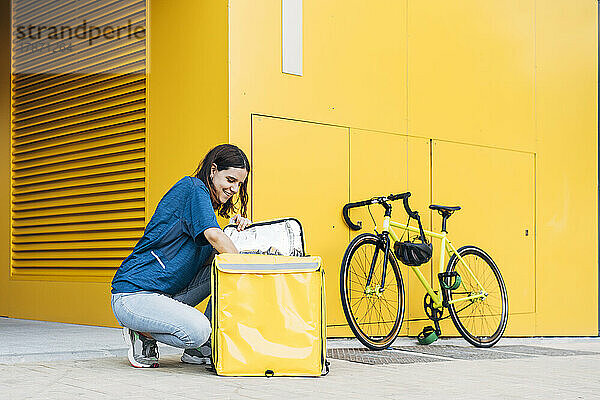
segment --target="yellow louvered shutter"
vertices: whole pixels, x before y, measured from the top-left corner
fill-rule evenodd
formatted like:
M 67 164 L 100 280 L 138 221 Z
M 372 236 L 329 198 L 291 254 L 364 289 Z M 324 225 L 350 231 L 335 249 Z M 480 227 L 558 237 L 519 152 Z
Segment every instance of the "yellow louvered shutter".
M 24 277 L 57 276 L 110 276 L 128 254 L 143 233 L 145 213 L 146 83 L 146 2 L 121 0 L 13 0 L 12 77 L 12 275 Z M 85 27 L 75 35 L 75 28 Z

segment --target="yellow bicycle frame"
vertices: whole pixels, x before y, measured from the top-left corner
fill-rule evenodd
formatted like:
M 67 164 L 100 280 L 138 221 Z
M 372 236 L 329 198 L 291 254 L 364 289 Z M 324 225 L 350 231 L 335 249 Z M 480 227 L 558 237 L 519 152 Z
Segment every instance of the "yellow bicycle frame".
M 440 233 L 424 230 L 425 236 L 442 240 L 440 248 L 446 251 L 440 251 L 439 269 L 440 273 L 445 271 L 445 252 L 450 256 L 455 255 L 463 265 L 477 284 L 481 292 L 448 301 L 448 304 L 454 304 L 459 302 L 477 299 L 486 297 L 488 295 L 479 281 L 475 276 L 467 264 L 458 253 L 455 248 L 447 237 L 447 232 Z M 431 297 L 433 301 L 433 306 L 440 310 L 443 306 L 443 299 L 440 293 L 435 293 L 433 289 L 420 270 L 418 266 L 409 266 L 413 271 L 427 292 Z M 387 215 L 384 219 L 382 229 L 384 232 L 388 232 L 393 242 L 399 241 L 399 238 L 392 228 L 395 227 L 410 231 L 411 232 L 420 233 L 419 228 L 397 222 L 391 220 Z

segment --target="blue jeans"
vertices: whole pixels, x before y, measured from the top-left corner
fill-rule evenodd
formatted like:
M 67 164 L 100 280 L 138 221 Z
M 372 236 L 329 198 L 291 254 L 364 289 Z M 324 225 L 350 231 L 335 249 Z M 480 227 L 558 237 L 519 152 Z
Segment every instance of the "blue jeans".
M 115 316 L 121 325 L 136 331 L 149 333 L 157 341 L 179 348 L 197 348 L 203 345 L 210 338 L 211 330 L 210 318 L 211 314 L 211 300 L 204 314 L 194 307 L 210 295 L 210 276 L 212 257 L 209 257 L 208 262 L 202 267 L 189 285 L 180 292 L 173 296 L 155 292 L 146 291 L 112 294 L 111 305 Z

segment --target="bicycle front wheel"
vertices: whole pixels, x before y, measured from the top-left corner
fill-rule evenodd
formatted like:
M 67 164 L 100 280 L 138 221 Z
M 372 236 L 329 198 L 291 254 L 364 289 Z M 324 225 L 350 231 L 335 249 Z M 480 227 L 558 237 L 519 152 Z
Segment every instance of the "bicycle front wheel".
M 351 329 L 359 341 L 367 347 L 374 350 L 381 350 L 389 347 L 396 337 L 400 329 L 404 313 L 404 290 L 402 278 L 397 262 L 391 251 L 388 252 L 388 260 L 384 267 L 384 241 L 374 234 L 366 233 L 356 237 L 347 248 L 342 262 L 340 274 L 340 288 L 342 304 L 346 318 Z M 367 285 L 368 276 L 373 265 L 372 281 Z M 385 269 L 385 282 L 381 280 Z
M 466 341 L 477 347 L 491 347 L 499 341 L 505 330 L 508 318 L 508 299 L 505 284 L 498 268 L 492 259 L 485 251 L 474 246 L 464 246 L 457 251 L 464 263 L 454 254 L 450 259 L 447 268 L 447 272 L 457 272 L 462 280 L 460 286 L 454 290 L 446 290 L 450 315 L 457 329 Z M 476 297 L 483 293 L 484 297 Z

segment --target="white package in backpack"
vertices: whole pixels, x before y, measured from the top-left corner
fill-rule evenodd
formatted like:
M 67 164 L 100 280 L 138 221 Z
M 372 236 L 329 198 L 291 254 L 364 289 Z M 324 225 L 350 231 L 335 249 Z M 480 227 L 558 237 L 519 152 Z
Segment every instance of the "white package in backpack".
M 272 255 L 295 256 L 301 257 L 305 256 L 304 239 L 303 230 L 299 221 L 294 218 L 283 218 L 269 221 L 265 221 L 254 223 L 242 231 L 238 231 L 236 225 L 229 225 L 224 228 L 224 232 L 229 236 L 240 253 L 251 254 L 263 254 Z

